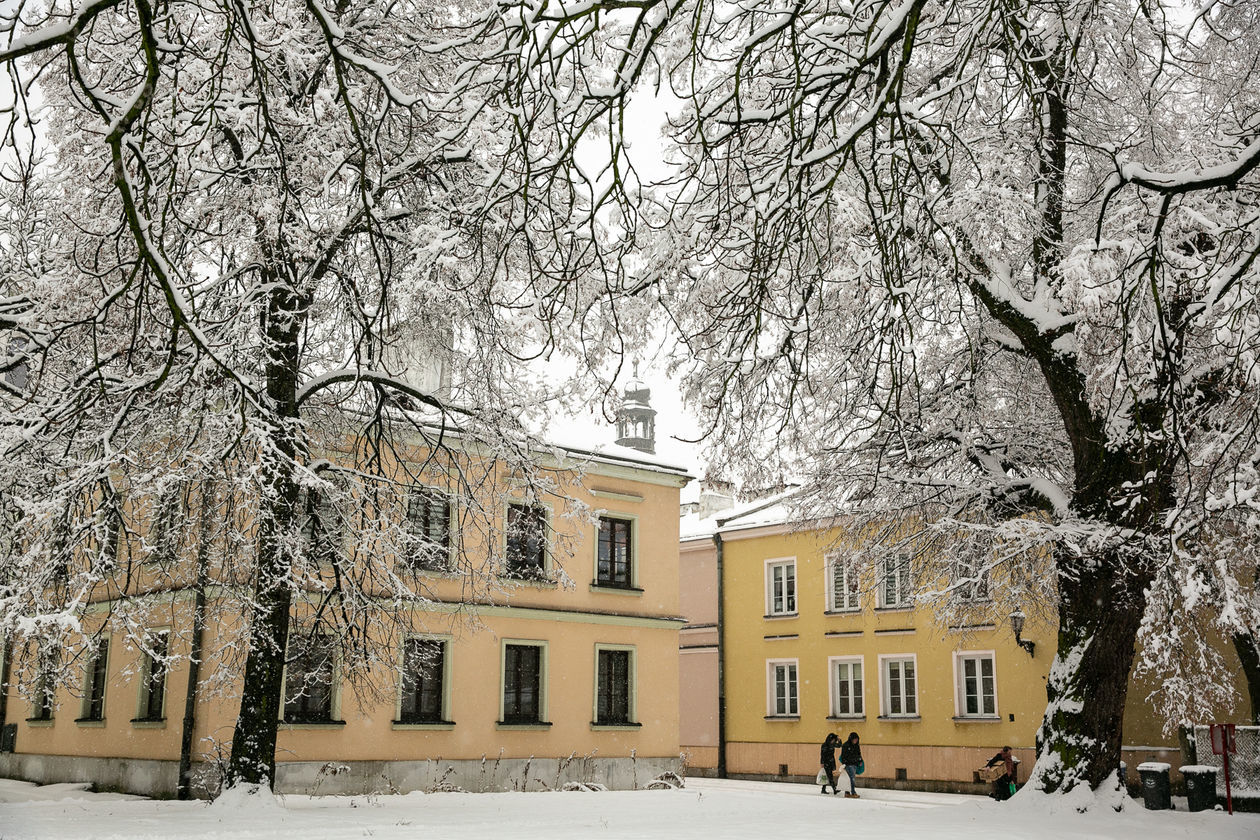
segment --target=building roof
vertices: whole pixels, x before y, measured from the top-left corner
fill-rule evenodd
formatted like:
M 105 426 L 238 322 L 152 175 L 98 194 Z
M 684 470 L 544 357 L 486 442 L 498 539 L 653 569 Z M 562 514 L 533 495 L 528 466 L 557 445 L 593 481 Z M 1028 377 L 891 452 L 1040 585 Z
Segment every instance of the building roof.
M 792 519 L 791 500 L 800 492 L 800 488 L 794 486 L 775 494 L 746 502 L 702 518 L 697 514 L 689 514 L 680 518 L 680 541 L 712 538 L 713 534 L 784 523 Z

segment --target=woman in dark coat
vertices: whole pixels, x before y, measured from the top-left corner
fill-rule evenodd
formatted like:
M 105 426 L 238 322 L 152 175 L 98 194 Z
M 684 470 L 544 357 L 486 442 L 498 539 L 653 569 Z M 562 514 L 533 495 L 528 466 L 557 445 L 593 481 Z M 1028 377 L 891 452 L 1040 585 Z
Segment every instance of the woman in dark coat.
M 851 732 L 848 738 L 841 747 L 841 761 L 849 778 L 850 786 L 850 791 L 845 794 L 845 798 L 860 798 L 856 793 L 855 779 L 858 768 L 863 762 L 860 747 L 860 740 L 857 732 Z
M 834 733 L 829 733 L 821 746 L 820 753 L 820 763 L 829 781 L 833 794 L 839 794 L 836 786 L 837 778 L 837 768 L 835 750 L 840 744 L 838 736 Z M 821 792 L 826 795 L 828 785 L 823 783 Z

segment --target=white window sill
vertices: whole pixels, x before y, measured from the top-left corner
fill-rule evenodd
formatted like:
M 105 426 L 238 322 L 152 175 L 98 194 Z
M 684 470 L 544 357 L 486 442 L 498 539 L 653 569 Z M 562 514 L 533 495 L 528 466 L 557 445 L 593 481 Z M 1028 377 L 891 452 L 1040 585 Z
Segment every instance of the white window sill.
M 951 719 L 956 723 L 998 723 L 1002 722 L 1001 716 L 997 715 L 990 716 L 986 715 L 964 715 L 960 716 L 955 716 Z
M 842 721 L 846 720 L 855 721 L 864 721 L 867 719 L 865 714 L 856 714 L 852 715 L 829 715 L 826 719 L 830 721 Z
M 278 729 L 285 730 L 338 730 L 343 729 L 346 725 L 346 721 L 329 720 L 331 721 L 307 722 L 281 722 Z
M 36 728 L 43 728 L 52 727 L 56 720 L 52 718 L 28 718 L 25 722 L 29 727 Z
M 392 729 L 399 731 L 449 731 L 455 729 L 455 723 L 449 721 L 419 722 L 392 721 Z
M 133 729 L 166 729 L 166 718 L 160 719 L 135 719 L 130 722 Z
M 787 613 L 781 613 L 767 614 L 762 617 L 766 620 L 794 619 L 799 617 L 799 613 L 795 612 L 789 612 Z
M 83 728 L 105 728 L 106 724 L 105 719 L 78 719 L 75 722 L 78 727 Z
M 798 722 L 800 719 L 799 713 L 798 715 L 765 715 L 764 720 L 771 722 Z
M 550 722 L 522 723 L 507 723 L 500 721 L 496 723 L 496 730 L 521 731 L 549 731 L 552 725 Z
M 590 726 L 592 731 L 616 731 L 637 730 L 642 728 L 642 724 L 637 722 L 617 723 L 606 723 L 592 722 Z
M 921 716 L 917 715 L 880 715 L 876 720 L 896 723 L 901 722 L 917 722 L 921 721 Z

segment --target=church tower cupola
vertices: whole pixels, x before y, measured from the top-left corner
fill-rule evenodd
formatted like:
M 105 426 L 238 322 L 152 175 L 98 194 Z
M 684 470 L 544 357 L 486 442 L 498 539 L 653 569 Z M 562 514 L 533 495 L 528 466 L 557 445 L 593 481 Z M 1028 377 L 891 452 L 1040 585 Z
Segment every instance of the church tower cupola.
M 655 419 L 656 411 L 650 407 L 651 390 L 638 379 L 638 366 L 636 362 L 632 380 L 627 384 L 623 393 L 622 403 L 617 412 L 617 444 L 645 452 L 651 454 L 655 454 Z

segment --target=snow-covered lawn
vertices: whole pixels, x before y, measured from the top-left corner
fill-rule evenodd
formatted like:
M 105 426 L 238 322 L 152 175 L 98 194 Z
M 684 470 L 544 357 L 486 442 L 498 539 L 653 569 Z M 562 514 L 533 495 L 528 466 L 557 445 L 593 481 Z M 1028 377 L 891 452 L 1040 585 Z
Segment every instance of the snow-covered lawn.
M 1050 805 L 1040 796 L 1022 796 L 1003 804 L 980 797 L 866 790 L 858 801 L 822 795 L 812 786 L 769 783 L 691 779 L 684 790 L 588 793 L 413 794 L 401 796 L 343 797 L 285 796 L 281 802 L 259 797 L 226 797 L 213 805 L 88 793 L 76 785 L 37 786 L 0 779 L 0 839 L 26 838 L 230 838 L 234 840 L 345 838 L 465 840 L 586 840 L 590 838 L 626 838 L 630 840 L 828 838 L 907 838 L 939 840 L 1104 838 L 1250 840 L 1260 837 L 1260 815 L 1145 811 L 1133 800 L 1122 814 L 1100 807 L 1082 815 L 1062 800 Z

